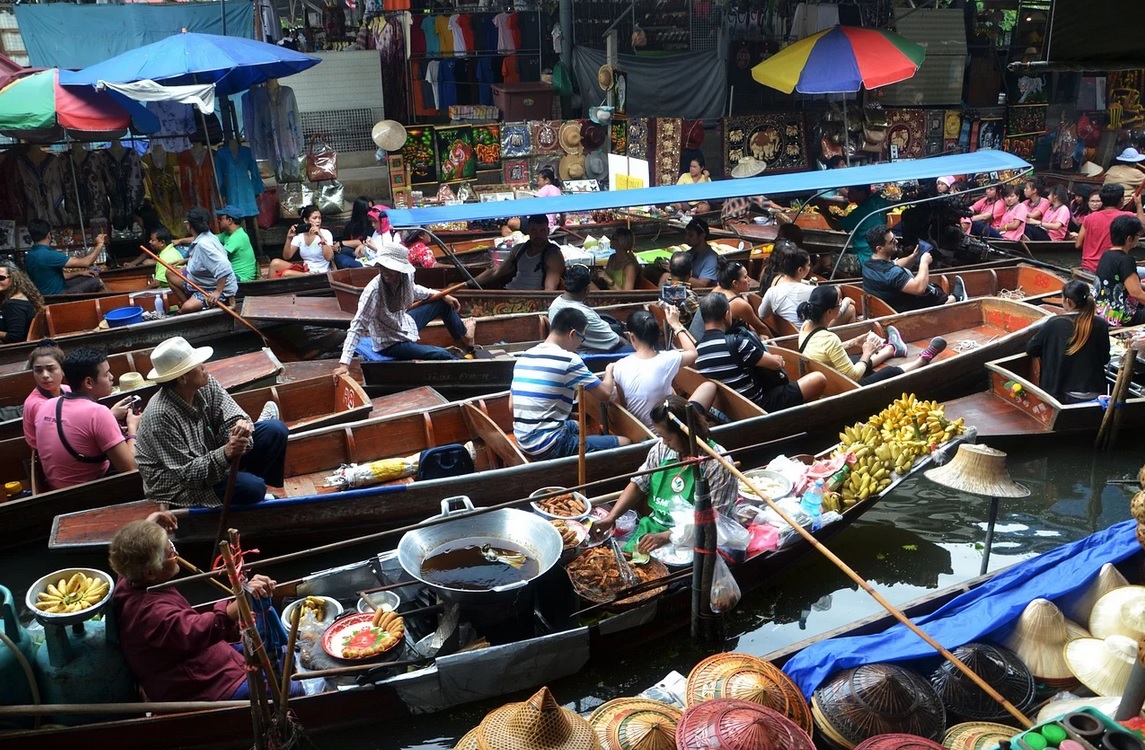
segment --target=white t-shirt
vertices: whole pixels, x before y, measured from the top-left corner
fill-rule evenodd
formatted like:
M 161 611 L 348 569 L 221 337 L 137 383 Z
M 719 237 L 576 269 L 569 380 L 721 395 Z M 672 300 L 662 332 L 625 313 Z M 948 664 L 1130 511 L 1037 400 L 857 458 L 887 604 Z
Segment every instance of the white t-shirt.
M 764 319 L 773 312 L 788 321 L 797 328 L 801 325 L 797 313 L 798 308 L 801 303 L 809 300 L 811 294 L 815 287 L 809 284 L 797 283 L 780 283 L 768 289 L 765 293 L 758 312 L 760 318 Z
M 319 234 L 313 244 L 304 244 L 307 238 L 307 233 L 300 233 L 295 235 L 292 241 L 292 246 L 299 249 L 299 254 L 302 260 L 306 265 L 308 272 L 313 274 L 324 273 L 330 271 L 330 262 L 323 256 L 322 244 L 333 245 L 333 239 L 331 233 L 325 229 L 319 229 Z
M 375 249 L 371 249 L 369 246 L 363 245 L 363 255 L 366 260 L 372 261 L 383 246 L 383 244 L 401 244 L 401 237 L 394 231 L 389 231 L 381 233 L 376 231 L 371 235 L 370 239 Z
M 682 363 L 682 354 L 678 351 L 661 351 L 652 359 L 639 358 L 635 355 L 630 355 L 616 362 L 613 368 L 613 378 L 623 392 L 627 409 L 648 427 L 652 426 L 650 411 L 657 403 L 661 403 L 673 393 L 672 382 Z

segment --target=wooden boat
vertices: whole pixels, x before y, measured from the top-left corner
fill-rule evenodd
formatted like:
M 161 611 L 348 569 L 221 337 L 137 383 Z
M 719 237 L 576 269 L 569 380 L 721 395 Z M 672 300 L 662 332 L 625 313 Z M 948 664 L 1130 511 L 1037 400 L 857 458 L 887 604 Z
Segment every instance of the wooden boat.
M 207 362 L 208 371 L 229 391 L 261 385 L 269 385 L 283 372 L 283 365 L 269 349 L 265 348 L 255 352 Z M 35 387 L 34 375 L 29 369 L 0 375 L 0 408 L 22 408 L 23 402 Z M 107 355 L 110 369 L 117 383 L 124 373 L 136 372 L 145 376 L 152 368 L 150 356 L 152 348 Z M 0 422 L 0 440 L 22 436 L 22 416 Z M 130 392 L 141 397 L 144 405 L 158 389 L 157 384 L 149 384 Z M 106 405 L 111 405 L 123 398 L 126 393 L 118 391 L 102 400 Z
M 987 239 L 988 244 L 997 249 L 1015 255 L 1027 255 L 1033 257 L 1041 253 L 1076 253 L 1081 252 L 1075 247 L 1074 240 L 1048 240 L 1044 241 L 1030 240 L 1013 240 L 993 238 Z
M 235 401 L 245 412 L 253 417 L 259 414 L 265 404 L 271 401 L 278 406 L 281 418 L 291 432 L 301 432 L 364 419 L 370 415 L 373 405 L 361 386 L 347 375 L 340 375 L 336 380 L 328 375 L 295 382 L 242 392 L 234 394 Z
M 606 607 L 581 615 L 582 605 L 567 575 L 558 565 L 539 579 L 533 596 L 525 595 L 522 602 L 500 606 L 494 614 L 489 607 L 457 605 L 458 617 L 490 642 L 485 648 L 441 655 L 392 670 L 383 662 L 357 676 L 337 680 L 337 690 L 328 682 L 325 691 L 290 701 L 293 712 L 311 736 L 331 727 L 433 712 L 530 688 L 576 673 L 591 660 L 610 659 L 687 626 L 692 592 L 687 586 L 673 586 L 626 611 Z M 159 733 L 180 738 L 180 746 L 202 748 L 231 743 L 249 733 L 249 703 L 231 703 L 201 711 L 122 718 L 71 727 L 56 726 L 33 733 L 26 730 L 0 736 L 6 739 L 36 738 L 38 748 L 74 747 L 77 742 L 101 744 L 113 737 L 119 750 L 151 747 Z M 291 600 L 311 595 L 331 596 L 353 606 L 361 591 L 410 579 L 401 570 L 393 550 L 359 562 L 280 584 L 276 592 Z M 744 593 L 762 586 L 810 550 L 810 545 L 798 536 L 778 550 L 759 554 L 731 568 Z M 827 541 L 864 514 L 898 485 L 897 481 L 880 494 L 847 509 L 840 520 L 815 531 L 816 538 Z M 436 606 L 428 618 L 406 617 L 406 629 L 411 640 L 439 626 Z M 415 585 L 397 589 L 405 602 L 398 611 L 407 612 L 434 601 Z M 930 457 L 919 460 L 906 477 L 930 465 Z M 531 615 L 510 626 L 518 609 Z M 245 531 L 243 515 L 235 521 Z
M 47 305 L 44 310 L 33 318 L 26 342 L 0 345 L 0 365 L 23 362 L 42 338 L 51 338 L 63 348 L 90 346 L 101 348 L 109 353 L 154 346 L 174 335 L 182 336 L 192 343 L 199 343 L 233 333 L 235 324 L 234 319 L 221 309 L 207 310 L 113 328 L 105 328 L 104 317 L 108 312 L 125 307 L 138 306 L 146 311 L 153 310 L 154 291 L 137 295 L 121 295 Z M 167 308 L 175 303 L 167 293 L 163 293 Z
M 1100 427 L 1106 410 L 1099 403 L 1064 404 L 1040 387 L 1040 360 L 1023 353 L 988 362 L 989 380 L 988 386 L 979 392 L 946 402 L 947 414 L 953 418 L 964 417 L 968 423 L 978 427 L 980 437 L 986 439 L 1006 439 L 1096 432 Z M 1130 384 L 1130 396 L 1122 407 L 1123 417 L 1131 422 L 1145 413 L 1145 392 L 1139 384 Z M 1115 363 L 1111 363 L 1106 378 L 1112 386 L 1116 379 Z

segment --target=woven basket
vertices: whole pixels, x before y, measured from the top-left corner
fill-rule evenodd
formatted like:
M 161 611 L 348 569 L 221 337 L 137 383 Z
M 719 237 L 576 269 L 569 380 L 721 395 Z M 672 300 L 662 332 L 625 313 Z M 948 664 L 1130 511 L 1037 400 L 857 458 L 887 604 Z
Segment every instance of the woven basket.
M 867 739 L 855 747 L 855 750 L 943 750 L 942 745 L 932 740 L 914 735 L 904 734 L 885 734 Z
M 454 750 L 478 750 L 479 747 L 477 739 L 477 728 L 475 727 L 460 738 L 454 748 Z
M 605 730 L 606 739 L 602 744 L 605 750 L 676 750 L 675 736 L 678 723 L 678 716 L 674 718 L 659 709 L 627 709 L 614 714 Z
M 942 743 L 943 748 L 947 750 L 984 750 L 988 748 L 994 748 L 1002 740 L 1009 740 L 1022 731 L 1012 727 L 997 723 L 976 721 L 957 724 L 953 726 L 947 731 Z
M 848 749 L 873 736 L 902 733 L 916 735 L 938 741 L 944 734 L 946 722 L 942 701 L 932 686 L 922 677 L 903 667 L 894 664 L 878 663 L 844 670 L 837 673 L 815 691 L 812 702 L 812 712 L 816 725 L 835 744 Z
M 620 610 L 636 606 L 650 599 L 660 596 L 667 588 L 667 584 L 629 596 L 619 601 L 614 600 L 614 594 L 625 588 L 617 575 L 614 586 L 605 591 L 587 583 L 587 575 L 597 557 L 607 569 L 613 570 L 617 568 L 615 558 L 611 550 L 606 546 L 587 550 L 566 565 L 566 572 L 575 591 L 580 597 L 593 604 L 606 604 L 609 609 Z M 668 577 L 669 571 L 664 564 L 654 558 L 639 566 L 633 566 L 640 583 L 644 583 Z
M 559 705 L 546 686 L 525 701 L 507 704 L 490 712 L 476 728 L 478 750 L 530 750 L 534 749 L 555 750 L 602 750 L 601 745 L 591 725 L 578 714 Z
M 686 700 L 688 707 L 709 699 L 731 698 L 747 700 L 777 711 L 793 721 L 810 735 L 814 729 L 809 707 L 801 692 L 786 674 L 769 662 L 747 654 L 727 653 L 714 655 L 698 663 L 687 678 Z
M 814 750 L 810 736 L 789 719 L 775 711 L 751 702 L 733 699 L 718 699 L 704 702 L 691 707 L 685 711 L 677 728 L 676 746 L 690 750 Z
M 953 654 L 1022 712 L 1027 712 L 1032 706 L 1035 699 L 1035 681 L 1029 670 L 1017 655 L 1005 648 L 985 643 L 970 643 L 955 649 Z M 952 720 L 969 721 L 995 721 L 1008 719 L 1009 714 L 1004 708 L 948 661 L 931 675 L 930 681 L 938 692 Z

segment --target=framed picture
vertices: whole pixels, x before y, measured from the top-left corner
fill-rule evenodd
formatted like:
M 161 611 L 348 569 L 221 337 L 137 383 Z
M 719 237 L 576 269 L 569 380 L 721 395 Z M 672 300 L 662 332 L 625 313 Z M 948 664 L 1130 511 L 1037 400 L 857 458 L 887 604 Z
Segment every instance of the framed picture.
M 392 197 L 395 208 L 401 209 L 413 207 L 410 187 L 392 188 Z
M 435 127 L 435 135 L 439 160 L 439 170 L 441 182 L 476 179 L 477 169 L 477 157 L 474 148 L 473 126 L 466 126 Z
M 502 151 L 501 144 L 501 130 L 499 122 L 472 126 L 473 132 L 473 146 L 476 156 L 478 171 L 486 171 L 499 170 L 501 166 Z
M 421 184 L 438 183 L 437 152 L 433 127 L 407 127 L 407 141 L 403 148 L 401 154 L 405 165 L 409 167 L 411 184 Z
M 528 185 L 530 176 L 528 159 L 522 158 L 516 159 L 505 159 L 502 164 L 503 182 L 508 185 L 515 186 Z
M 405 161 L 403 157 L 400 153 L 388 155 L 387 162 L 391 191 L 408 187 L 408 179 L 405 170 Z

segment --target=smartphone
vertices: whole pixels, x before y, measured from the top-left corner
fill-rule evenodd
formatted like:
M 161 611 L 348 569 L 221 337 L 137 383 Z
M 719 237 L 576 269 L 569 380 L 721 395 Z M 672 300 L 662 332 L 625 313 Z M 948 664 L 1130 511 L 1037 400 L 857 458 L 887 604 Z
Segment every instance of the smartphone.
M 682 304 L 686 301 L 689 289 L 682 285 L 665 284 L 661 287 L 660 294 L 660 300 L 666 303 L 676 305 Z
M 142 398 L 138 395 L 131 395 L 131 401 L 130 408 L 133 413 L 137 415 L 142 412 Z

